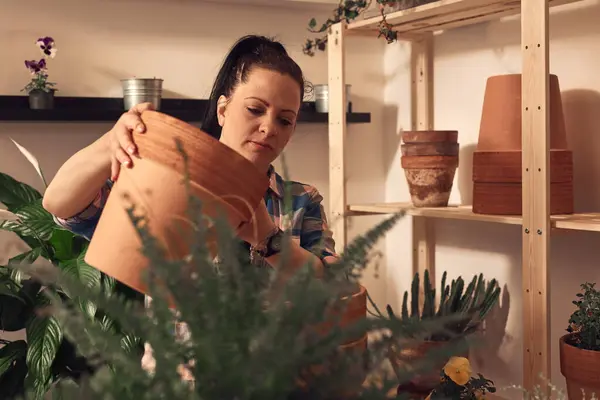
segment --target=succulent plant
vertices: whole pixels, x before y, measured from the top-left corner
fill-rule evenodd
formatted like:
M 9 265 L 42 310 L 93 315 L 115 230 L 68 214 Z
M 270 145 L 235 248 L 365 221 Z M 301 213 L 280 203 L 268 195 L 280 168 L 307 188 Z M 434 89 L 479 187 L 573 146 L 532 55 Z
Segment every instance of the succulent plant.
M 423 320 L 438 317 L 444 317 L 457 316 L 458 318 L 444 324 L 444 330 L 432 333 L 427 340 L 439 341 L 450 340 L 452 335 L 462 336 L 472 333 L 479 328 L 481 323 L 498 300 L 501 290 L 496 279 L 493 279 L 486 284 L 482 274 L 475 276 L 465 288 L 465 282 L 461 276 L 447 284 L 447 272 L 443 273 L 441 284 L 441 292 L 440 301 L 436 310 L 436 289 L 430 280 L 429 271 L 425 269 L 424 276 L 424 300 L 422 310 L 419 312 L 419 298 L 420 278 L 419 273 L 415 273 L 411 287 L 411 298 L 409 311 L 408 299 L 409 293 L 405 291 L 402 304 L 401 319 L 412 319 Z M 388 307 L 388 313 L 392 310 Z

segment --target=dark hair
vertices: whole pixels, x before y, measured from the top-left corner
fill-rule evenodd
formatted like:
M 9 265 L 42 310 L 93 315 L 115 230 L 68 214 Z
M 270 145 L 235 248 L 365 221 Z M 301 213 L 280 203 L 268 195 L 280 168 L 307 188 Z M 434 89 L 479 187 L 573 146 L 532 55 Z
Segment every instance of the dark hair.
M 218 139 L 221 134 L 221 127 L 218 122 L 217 115 L 217 102 L 221 94 L 229 98 L 239 83 L 246 81 L 248 74 L 253 67 L 260 67 L 286 74 L 295 80 L 300 86 L 301 102 L 304 98 L 304 94 L 307 89 L 305 80 L 301 69 L 295 61 L 290 57 L 282 44 L 265 36 L 250 35 L 240 38 L 231 48 L 220 69 L 213 85 L 208 104 L 202 123 L 202 130 Z

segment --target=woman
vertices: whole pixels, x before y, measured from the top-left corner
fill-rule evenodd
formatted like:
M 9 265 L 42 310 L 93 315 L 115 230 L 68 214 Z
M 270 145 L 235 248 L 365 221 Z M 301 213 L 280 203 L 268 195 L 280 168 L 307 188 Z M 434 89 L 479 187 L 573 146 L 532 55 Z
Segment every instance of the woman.
M 259 169 L 270 177 L 270 185 L 253 221 L 238 232 L 239 238 L 249 244 L 253 263 L 277 266 L 280 248 L 279 243 L 283 230 L 291 230 L 292 240 L 290 261 L 282 275 L 289 275 L 312 260 L 318 275 L 326 263 L 336 261 L 334 244 L 321 203 L 322 197 L 314 187 L 291 181 L 291 191 L 294 198 L 291 222 L 283 218 L 283 180 L 270 164 L 279 156 L 295 130 L 298 115 L 305 91 L 305 83 L 301 69 L 289 56 L 281 44 L 261 36 L 245 36 L 232 47 L 219 72 L 210 95 L 210 103 L 201 128 L 249 160 Z M 145 128 L 139 116 L 141 112 L 151 108 L 149 104 L 140 104 L 123 114 L 113 128 L 92 144 L 76 153 L 61 167 L 45 192 L 43 206 L 53 215 L 59 224 L 86 237 L 91 238 L 113 183 L 118 178 L 120 169 L 133 167 L 136 159 L 136 146 L 132 139 L 131 131 L 144 132 Z

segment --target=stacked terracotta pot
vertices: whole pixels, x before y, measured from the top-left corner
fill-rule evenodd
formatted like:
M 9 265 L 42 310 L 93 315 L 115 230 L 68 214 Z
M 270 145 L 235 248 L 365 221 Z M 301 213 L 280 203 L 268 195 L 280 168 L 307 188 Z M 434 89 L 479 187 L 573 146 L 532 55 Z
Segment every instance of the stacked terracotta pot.
M 457 141 L 458 131 L 437 131 L 406 131 L 402 133 L 401 162 L 408 184 L 412 202 L 415 207 L 446 207 L 448 203 L 456 170 L 459 162 L 459 145 Z
M 473 212 L 480 214 L 511 215 L 522 215 L 522 128 L 521 107 L 537 107 L 537 105 L 521 105 L 521 74 L 492 76 L 487 80 L 478 143 L 473 156 Z M 572 151 L 568 150 L 559 83 L 557 75 L 550 75 L 550 214 L 573 214 L 573 166 Z

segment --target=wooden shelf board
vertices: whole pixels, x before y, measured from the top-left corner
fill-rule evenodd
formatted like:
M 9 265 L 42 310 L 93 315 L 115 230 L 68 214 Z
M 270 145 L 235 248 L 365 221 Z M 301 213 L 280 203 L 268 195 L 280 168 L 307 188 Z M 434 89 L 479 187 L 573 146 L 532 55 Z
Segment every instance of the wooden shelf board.
M 476 214 L 472 212 L 471 206 L 456 206 L 424 208 L 418 208 L 411 205 L 411 203 L 399 202 L 401 203 L 369 204 L 348 206 L 349 215 L 389 214 L 404 211 L 409 215 L 436 218 L 467 220 L 493 222 L 511 224 L 521 224 L 522 219 L 518 216 L 505 216 Z
M 347 206 L 348 216 L 372 215 L 381 214 L 389 214 L 404 211 L 409 215 L 436 218 L 475 221 L 501 223 L 505 224 L 522 225 L 522 216 L 491 215 L 477 214 L 472 212 L 471 206 L 453 206 L 434 208 L 417 208 L 406 202 L 399 202 L 397 203 L 382 203 L 351 205 Z M 569 215 L 552 215 L 551 218 L 552 227 L 558 229 L 600 232 L 600 213 L 578 213 Z
M 430 32 L 470 25 L 514 15 L 520 14 L 521 8 L 521 0 L 440 0 L 438 1 L 409 9 L 392 12 L 386 15 L 386 20 L 398 33 L 417 33 Z M 352 30 L 376 30 L 382 19 L 381 15 L 354 22 L 348 24 L 347 29 Z M 548 4 L 552 7 L 582 1 L 580 0 L 550 0 Z
M 56 96 L 55 101 L 55 108 L 48 110 L 33 110 L 29 108 L 27 96 L 0 96 L 0 121 L 30 122 L 116 122 L 124 111 L 123 98 L 101 97 L 76 97 Z M 160 111 L 190 123 L 201 122 L 208 103 L 206 99 L 162 99 Z M 314 102 L 305 102 L 302 106 L 297 123 L 328 123 L 329 117 L 327 113 L 316 113 Z M 352 113 L 347 114 L 347 123 L 371 123 L 371 113 Z

